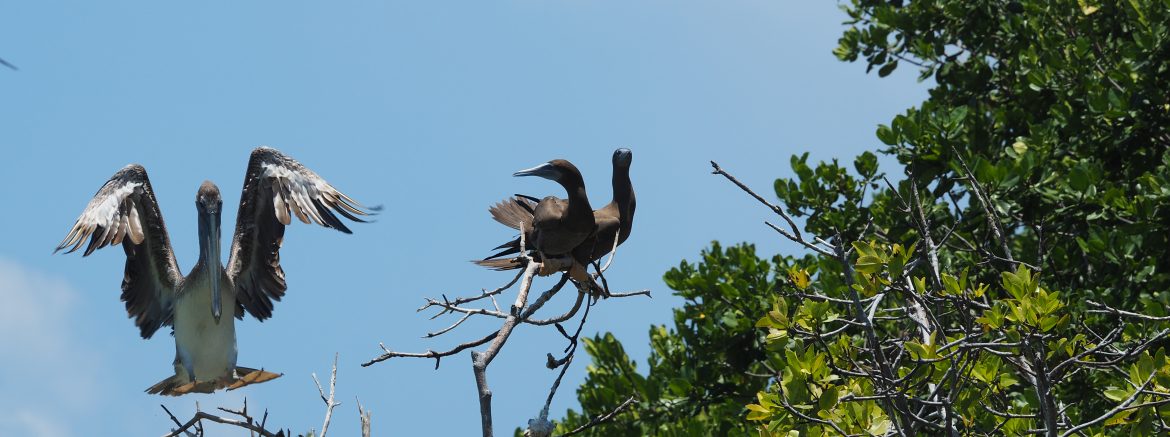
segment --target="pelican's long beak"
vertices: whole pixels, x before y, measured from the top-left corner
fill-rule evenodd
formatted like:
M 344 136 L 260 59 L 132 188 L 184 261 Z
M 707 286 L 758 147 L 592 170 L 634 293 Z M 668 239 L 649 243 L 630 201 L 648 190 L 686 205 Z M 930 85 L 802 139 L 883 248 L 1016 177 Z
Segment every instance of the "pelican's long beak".
M 512 175 L 517 177 L 524 176 L 536 176 L 548 179 L 555 179 L 557 172 L 557 168 L 550 163 L 545 163 L 538 166 L 516 172 Z
M 220 321 L 222 311 L 221 311 L 220 268 L 220 227 L 219 212 L 217 211 L 210 214 L 204 225 L 206 228 L 204 234 L 207 240 L 203 246 L 204 250 L 203 257 L 209 269 L 211 269 L 210 277 L 210 281 L 212 296 L 212 313 L 217 323 Z

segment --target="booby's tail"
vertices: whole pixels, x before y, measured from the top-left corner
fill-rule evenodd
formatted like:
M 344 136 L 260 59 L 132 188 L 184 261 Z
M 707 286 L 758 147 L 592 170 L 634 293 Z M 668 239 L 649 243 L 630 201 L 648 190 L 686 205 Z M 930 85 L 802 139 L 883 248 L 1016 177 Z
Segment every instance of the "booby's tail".
M 167 378 L 146 389 L 146 393 L 168 396 L 179 396 L 191 393 L 212 393 L 221 389 L 234 390 L 252 384 L 256 384 L 272 380 L 283 375 L 275 373 L 249 368 L 237 366 L 233 375 L 226 376 L 212 381 L 204 381 L 188 382 L 187 378 L 176 375 Z
M 493 259 L 473 260 L 474 263 L 480 266 L 499 271 L 519 269 L 524 267 L 524 261 L 518 257 L 513 258 Z
M 513 197 L 503 200 L 493 205 L 488 209 L 494 220 L 510 228 L 518 230 L 522 228 L 530 230 L 532 225 L 532 220 L 535 208 L 539 200 L 529 196 L 517 194 Z M 495 270 L 510 270 L 522 268 L 524 264 L 523 260 L 517 257 L 502 259 L 496 259 L 506 256 L 520 253 L 520 238 L 517 237 L 494 248 L 500 251 L 480 260 L 472 261 L 478 265 Z

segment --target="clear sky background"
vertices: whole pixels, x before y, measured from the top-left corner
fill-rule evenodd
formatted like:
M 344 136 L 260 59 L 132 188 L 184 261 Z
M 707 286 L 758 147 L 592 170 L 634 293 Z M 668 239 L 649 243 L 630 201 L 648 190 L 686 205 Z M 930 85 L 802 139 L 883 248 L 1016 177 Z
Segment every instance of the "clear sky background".
M 582 169 L 595 206 L 610 201 L 610 155 L 617 146 L 634 150 L 632 176 L 639 202 L 635 227 L 607 277 L 616 290 L 652 289 L 655 297 L 602 301 L 592 312 L 585 332 L 612 331 L 644 370 L 650 324 L 670 323 L 671 308 L 680 304 L 660 278 L 683 259 L 694 260 L 710 242 L 755 241 L 761 254 L 797 252 L 761 223 L 770 213 L 708 170 L 712 159 L 767 195 L 775 177 L 789 176 L 788 157 L 808 150 L 816 161 L 877 149 L 874 128 L 926 96 L 913 70 L 901 70 L 885 80 L 864 73 L 864 65 L 839 63 L 831 54 L 846 18 L 831 1 L 544 1 L 456 2 L 286 1 L 37 1 L 0 4 L 0 56 L 21 70 L 0 69 L 0 395 L 0 436 L 161 435 L 171 426 L 159 403 L 186 419 L 196 408 L 239 407 L 245 395 L 253 412 L 269 409 L 269 423 L 302 432 L 320 427 L 324 409 L 309 374 L 327 375 L 335 352 L 340 354 L 337 407 L 330 435 L 357 435 L 356 397 L 372 412 L 375 435 L 470 435 L 479 433 L 478 407 L 468 353 L 450 357 L 435 371 L 433 360 L 396 359 L 365 369 L 358 364 L 379 355 L 378 342 L 403 352 L 444 348 L 491 332 L 500 322 L 470 323 L 436 340 L 419 338 L 454 321 L 414 312 L 426 296 L 470 294 L 508 281 L 512 274 L 486 271 L 468 263 L 514 235 L 487 216 L 486 206 L 514 192 L 564 195 L 551 181 L 509 175 L 559 156 Z M 118 298 L 125 256 L 115 247 L 88 257 L 49 255 L 98 188 L 122 165 L 141 162 L 149 173 L 184 274 L 197 257 L 194 198 L 199 183 L 208 178 L 224 190 L 224 232 L 233 228 L 248 152 L 261 144 L 280 148 L 361 202 L 386 206 L 377 223 L 353 225 L 354 236 L 296 223 L 288 229 L 281 255 L 290 290 L 268 322 L 248 318 L 238 324 L 239 364 L 284 372 L 281 379 L 229 393 L 166 398 L 143 394 L 144 388 L 172 374 L 173 340 L 164 332 L 143 342 Z M 520 326 L 489 370 L 498 434 L 507 434 L 537 413 L 556 374 L 544 368 L 545 356 L 566 346 L 555 329 Z M 576 360 L 553 404 L 553 417 L 577 405 L 574 390 L 583 380 L 589 359 Z M 550 313 L 568 308 L 574 296 L 565 292 L 547 306 Z M 244 435 L 239 429 L 214 428 L 217 434 Z

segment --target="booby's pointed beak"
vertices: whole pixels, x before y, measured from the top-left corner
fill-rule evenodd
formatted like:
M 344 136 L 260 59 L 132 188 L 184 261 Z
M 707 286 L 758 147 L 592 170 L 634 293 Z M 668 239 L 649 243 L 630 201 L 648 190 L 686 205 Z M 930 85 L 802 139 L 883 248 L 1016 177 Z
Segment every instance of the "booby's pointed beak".
M 538 166 L 513 173 L 513 176 L 517 177 L 524 176 L 536 176 L 551 180 L 555 180 L 557 173 L 558 173 L 557 168 L 550 163 L 545 163 Z

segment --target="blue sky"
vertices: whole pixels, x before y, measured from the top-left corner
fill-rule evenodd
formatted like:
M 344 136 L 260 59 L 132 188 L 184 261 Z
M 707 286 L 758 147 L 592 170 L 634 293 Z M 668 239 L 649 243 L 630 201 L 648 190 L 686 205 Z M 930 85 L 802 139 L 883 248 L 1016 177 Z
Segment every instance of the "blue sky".
M 340 354 L 338 397 L 330 435 L 357 435 L 356 396 L 373 414 L 375 434 L 469 435 L 479 432 L 477 400 L 467 354 L 447 358 L 436 372 L 431 360 L 393 360 L 365 369 L 357 365 L 379 354 L 378 342 L 406 352 L 442 348 L 489 333 L 500 322 L 469 323 L 437 340 L 420 337 L 453 321 L 414 312 L 426 296 L 471 294 L 507 281 L 511 274 L 486 271 L 468 263 L 513 234 L 488 218 L 486 206 L 512 193 L 562 194 L 552 182 L 534 178 L 512 178 L 510 173 L 557 157 L 572 160 L 583 171 L 595 206 L 609 202 L 610 155 L 617 146 L 634 151 L 632 177 L 640 200 L 635 228 L 607 277 L 617 290 L 652 289 L 655 297 L 604 301 L 591 312 L 586 332 L 612 331 L 644 369 L 649 325 L 669 323 L 671 308 L 680 303 L 661 282 L 662 273 L 683 259 L 694 260 L 710 242 L 756 241 L 761 254 L 797 252 L 761 223 L 770 213 L 708 171 L 711 159 L 767 194 L 775 177 L 788 176 L 788 156 L 810 151 L 814 160 L 851 157 L 877 147 L 874 128 L 925 97 L 926 88 L 908 69 L 883 80 L 864 73 L 864 65 L 839 63 L 831 54 L 845 17 L 832 2 L 747 1 L 253 2 L 50 1 L 0 5 L 0 56 L 21 70 L 0 69 L 0 200 L 5 206 L 0 222 L 0 435 L 161 435 L 170 425 L 159 403 L 188 418 L 195 408 L 238 407 L 246 395 L 252 411 L 269 408 L 269 421 L 302 432 L 320 426 L 324 410 L 309 374 L 327 375 L 335 351 Z M 354 236 L 296 223 L 287 230 L 282 258 L 290 289 L 268 322 L 239 322 L 239 364 L 284 372 L 285 377 L 236 392 L 168 398 L 146 395 L 142 390 L 172 373 L 173 341 L 164 334 L 143 342 L 118 299 L 124 256 L 119 249 L 105 249 L 87 258 L 49 254 L 107 177 L 131 161 L 143 164 L 149 172 L 183 272 L 196 260 L 194 193 L 205 178 L 224 190 L 225 229 L 232 229 L 248 152 L 261 144 L 279 147 L 361 202 L 386 206 L 377 223 L 354 226 Z M 565 346 L 556 330 L 521 326 L 489 370 L 498 433 L 506 433 L 537 413 L 556 374 L 544 368 L 544 356 Z M 554 417 L 576 405 L 574 389 L 583 380 L 588 360 L 576 360 L 553 404 Z M 566 309 L 573 296 L 566 292 L 547 306 Z

